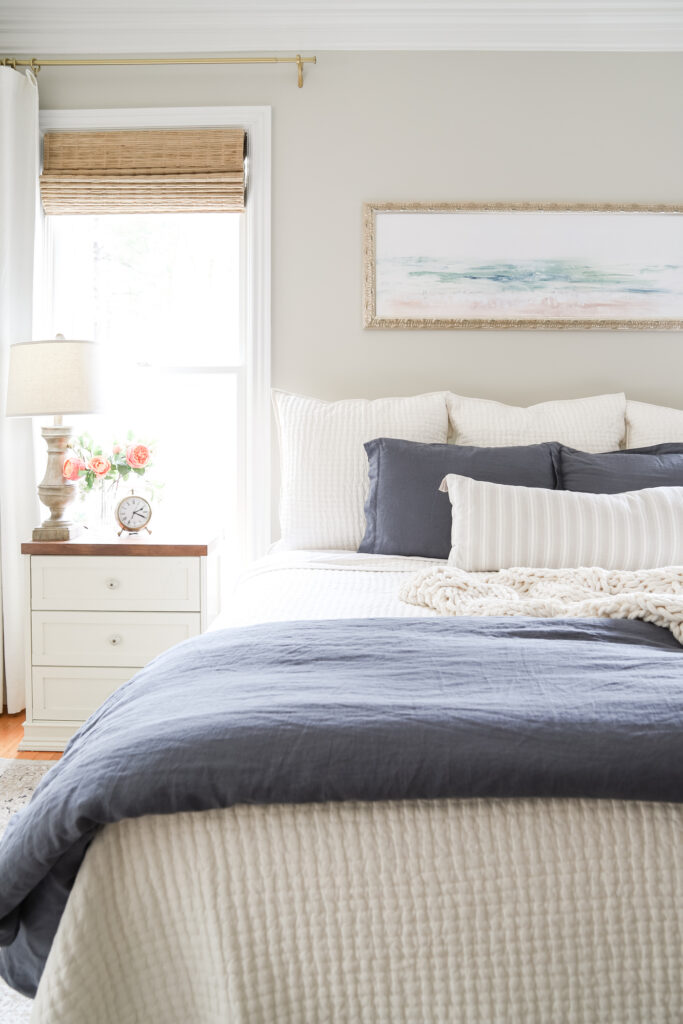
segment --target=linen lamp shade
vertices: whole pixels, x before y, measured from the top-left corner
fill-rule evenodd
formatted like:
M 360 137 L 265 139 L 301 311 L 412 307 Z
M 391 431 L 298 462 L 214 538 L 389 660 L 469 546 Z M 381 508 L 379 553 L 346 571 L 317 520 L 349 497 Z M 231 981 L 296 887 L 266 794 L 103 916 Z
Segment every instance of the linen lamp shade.
M 54 340 L 17 343 L 10 347 L 9 374 L 6 416 L 32 416 L 95 413 L 102 405 L 102 379 L 99 370 L 99 346 L 93 341 L 67 340 L 59 337 Z

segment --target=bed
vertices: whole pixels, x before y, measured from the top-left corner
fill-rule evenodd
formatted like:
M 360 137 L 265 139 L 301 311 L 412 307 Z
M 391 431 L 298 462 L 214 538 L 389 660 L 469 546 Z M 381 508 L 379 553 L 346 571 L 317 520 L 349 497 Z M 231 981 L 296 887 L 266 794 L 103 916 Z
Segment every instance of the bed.
M 237 590 L 228 606 L 212 624 L 212 629 L 248 625 L 265 621 L 308 620 L 317 619 L 428 616 L 437 615 L 433 610 L 408 605 L 398 597 L 401 584 L 412 575 L 436 563 L 431 559 L 356 553 L 343 550 L 329 551 L 311 550 L 277 551 L 253 563 L 240 579 Z
M 683 1017 L 683 762 L 681 742 L 683 650 L 671 632 L 640 619 L 452 619 L 398 597 L 408 581 L 445 566 L 442 560 L 301 548 L 274 552 L 248 569 L 213 633 L 163 655 L 90 719 L 60 765 L 62 784 L 46 784 L 33 803 L 36 829 L 16 827 L 13 885 L 26 893 L 2 923 L 2 971 L 34 998 L 33 1024 L 320 1022 L 510 1024 L 673 1024 Z M 146 701 L 163 710 L 173 731 L 172 757 L 136 763 Z M 286 702 L 278 706 L 278 674 L 287 667 L 295 681 Z M 222 729 L 241 709 L 249 713 L 239 737 Z M 181 796 L 175 786 L 184 756 L 192 767 Z M 451 683 L 459 687 L 455 718 L 445 719 Z M 103 772 L 107 798 L 99 805 L 94 772 Z M 279 729 L 271 734 L 261 726 L 276 713 Z M 236 687 L 227 716 L 220 696 Z M 381 701 L 389 665 L 390 700 Z M 530 712 L 514 726 L 518 703 Z M 147 797 L 156 786 L 159 813 Z M 228 662 L 239 675 L 220 676 Z

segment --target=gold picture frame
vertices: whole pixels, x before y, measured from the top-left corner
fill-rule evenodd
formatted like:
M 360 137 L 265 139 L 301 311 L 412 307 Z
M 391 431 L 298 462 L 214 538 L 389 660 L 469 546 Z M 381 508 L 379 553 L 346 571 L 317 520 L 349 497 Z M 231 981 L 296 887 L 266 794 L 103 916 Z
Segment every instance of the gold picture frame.
M 367 202 L 363 208 L 363 327 L 376 329 L 537 330 L 683 330 L 683 262 L 652 263 L 644 256 L 662 253 L 662 259 L 676 260 L 679 249 L 683 254 L 683 205 L 610 204 L 409 202 Z M 521 250 L 528 250 L 525 259 L 467 264 L 461 252 L 457 261 L 443 255 L 429 256 L 417 248 L 431 243 L 444 250 L 456 225 L 464 234 L 455 244 L 465 246 L 468 237 L 474 249 L 495 244 L 495 230 L 499 230 L 501 251 L 512 249 L 517 231 Z M 584 231 L 595 227 L 596 246 L 607 254 L 642 253 L 643 264 L 610 262 L 605 254 L 593 266 Z M 561 235 L 558 252 L 577 252 L 576 258 L 552 257 L 548 249 L 551 227 Z M 477 315 L 422 315 L 430 311 L 458 308 L 477 310 Z M 406 238 L 401 240 L 401 224 L 392 217 L 403 214 L 413 216 L 410 224 L 405 220 Z M 414 215 L 449 215 L 436 222 L 418 218 Z M 561 315 L 573 308 L 594 315 Z M 528 215 L 511 220 L 497 217 L 509 214 Z M 457 290 L 447 287 L 454 281 L 463 286 Z M 658 303 L 667 315 L 654 314 Z M 585 220 L 597 215 L 600 224 Z M 616 216 L 611 240 L 612 214 Z M 461 219 L 450 224 L 450 215 Z M 490 307 L 496 315 L 485 315 Z M 378 248 L 380 269 L 378 285 Z

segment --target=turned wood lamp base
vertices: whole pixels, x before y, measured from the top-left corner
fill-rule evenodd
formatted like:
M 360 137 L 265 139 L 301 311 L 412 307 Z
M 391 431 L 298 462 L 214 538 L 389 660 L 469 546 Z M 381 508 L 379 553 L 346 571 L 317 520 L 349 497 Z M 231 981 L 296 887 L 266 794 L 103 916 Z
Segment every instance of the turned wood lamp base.
M 33 530 L 31 538 L 35 541 L 66 541 L 78 536 L 83 532 L 83 528 L 66 517 L 65 510 L 75 497 L 77 492 L 77 484 L 73 481 L 65 480 L 63 476 L 63 466 L 69 440 L 72 435 L 72 428 L 61 423 L 62 416 L 54 416 L 54 425 L 41 427 L 41 433 L 47 444 L 48 452 L 48 460 L 45 475 L 38 488 L 39 499 L 52 513 L 41 525 Z
M 83 527 L 72 522 L 66 523 L 60 526 L 50 524 L 49 518 L 44 524 L 32 530 L 32 541 L 67 541 L 77 537 L 84 532 Z

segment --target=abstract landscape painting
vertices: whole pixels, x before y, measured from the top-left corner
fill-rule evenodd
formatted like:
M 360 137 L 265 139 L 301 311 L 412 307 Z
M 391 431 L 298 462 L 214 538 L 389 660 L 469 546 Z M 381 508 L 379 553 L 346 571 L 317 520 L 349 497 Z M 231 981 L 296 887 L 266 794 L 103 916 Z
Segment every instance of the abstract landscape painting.
M 365 327 L 553 328 L 683 329 L 683 210 L 678 208 L 493 206 L 479 207 L 470 204 L 406 205 L 369 203 L 365 209 Z

